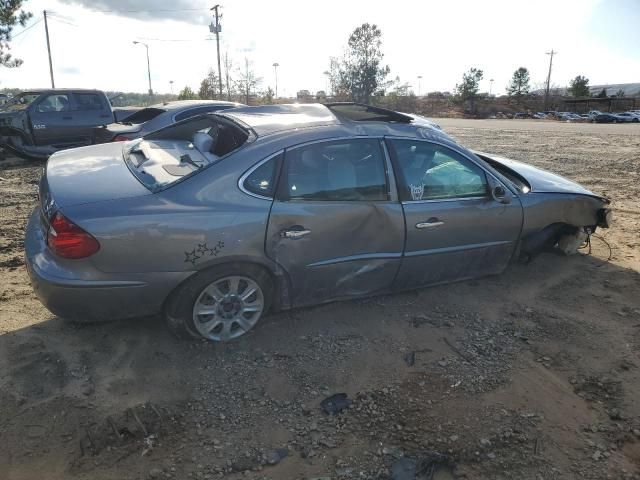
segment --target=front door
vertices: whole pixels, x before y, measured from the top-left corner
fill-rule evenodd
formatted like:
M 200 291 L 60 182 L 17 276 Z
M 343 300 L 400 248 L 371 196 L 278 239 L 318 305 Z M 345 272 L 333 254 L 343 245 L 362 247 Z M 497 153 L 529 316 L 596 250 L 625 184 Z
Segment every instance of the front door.
M 271 210 L 267 234 L 267 254 L 287 272 L 291 283 L 292 303 L 297 306 L 353 296 L 361 296 L 389 289 L 399 268 L 404 241 L 404 219 L 401 205 L 389 187 L 387 160 L 384 155 L 380 139 L 351 139 L 313 143 L 287 150 L 276 197 Z
M 402 202 L 406 219 L 406 244 L 403 261 L 395 286 L 401 289 L 498 273 L 506 267 L 515 249 L 521 230 L 523 214 L 519 200 L 489 172 L 459 152 L 445 146 L 420 140 L 388 139 L 387 143 L 400 184 L 399 192 Z
M 31 106 L 29 112 L 35 144 L 38 145 L 63 145 L 67 143 L 69 137 L 74 135 L 74 112 L 72 111 L 70 93 L 51 93 L 39 100 L 37 104 Z

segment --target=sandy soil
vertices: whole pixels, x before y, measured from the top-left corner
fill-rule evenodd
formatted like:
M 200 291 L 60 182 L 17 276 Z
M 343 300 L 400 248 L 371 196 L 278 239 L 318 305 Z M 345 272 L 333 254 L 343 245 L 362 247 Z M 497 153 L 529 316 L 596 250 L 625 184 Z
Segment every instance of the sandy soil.
M 401 458 L 421 460 L 422 478 L 517 479 L 605 479 L 640 478 L 640 206 L 640 136 L 617 131 L 630 125 L 594 130 L 591 125 L 524 129 L 525 122 L 498 121 L 490 125 L 448 121 L 445 129 L 469 147 L 518 159 L 558 172 L 612 198 L 616 216 L 615 228 L 600 232 L 612 249 L 611 260 L 605 242 L 594 238 L 592 254 L 566 257 L 545 253 L 529 265 L 513 265 L 503 275 L 397 295 L 341 303 L 271 315 L 246 337 L 225 345 L 178 341 L 157 318 L 79 327 L 52 316 L 33 296 L 22 261 L 22 237 L 26 218 L 36 199 L 35 190 L 41 165 L 15 165 L 0 171 L 0 479 L 159 479 L 264 478 L 278 479 L 415 478 L 398 474 Z M 320 410 L 321 399 L 343 391 L 353 403 L 340 415 L 327 415 Z

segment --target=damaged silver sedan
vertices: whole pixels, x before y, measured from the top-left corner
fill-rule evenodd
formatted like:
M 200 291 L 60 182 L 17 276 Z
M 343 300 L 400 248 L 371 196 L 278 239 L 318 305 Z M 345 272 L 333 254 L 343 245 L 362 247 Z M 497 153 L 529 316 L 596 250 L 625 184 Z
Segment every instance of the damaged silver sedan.
M 172 330 L 218 342 L 233 339 L 252 329 L 267 311 L 403 290 L 500 273 L 514 260 L 529 260 L 546 248 L 561 248 L 570 254 L 598 227 L 609 228 L 611 216 L 607 200 L 566 179 L 525 164 L 465 149 L 422 118 L 349 102 L 345 104 L 245 107 L 192 118 L 130 142 L 100 145 L 56 153 L 49 160 L 40 185 L 40 206 L 33 212 L 25 235 L 26 261 L 35 291 L 43 303 L 57 316 L 83 322 L 164 314 Z

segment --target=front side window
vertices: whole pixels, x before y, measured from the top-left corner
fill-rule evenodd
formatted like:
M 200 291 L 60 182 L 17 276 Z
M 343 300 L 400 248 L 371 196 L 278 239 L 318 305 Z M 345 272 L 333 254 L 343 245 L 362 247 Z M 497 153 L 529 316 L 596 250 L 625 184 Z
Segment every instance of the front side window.
M 486 196 L 487 192 L 487 182 L 485 173 L 479 166 L 449 148 L 427 142 L 414 140 L 391 140 L 389 145 L 400 171 L 404 185 L 400 190 L 402 200 L 412 201 L 446 199 Z
M 291 200 L 330 201 L 388 201 L 388 191 L 383 153 L 379 141 L 375 139 L 350 139 L 345 140 L 317 143 L 288 151 L 286 155 L 286 196 Z
M 70 110 L 70 102 L 68 96 L 65 94 L 52 94 L 45 97 L 38 105 L 37 110 L 42 113 L 49 112 L 64 112 Z
M 275 190 L 276 174 L 277 176 L 278 167 L 282 154 L 278 154 L 263 163 L 247 176 L 243 184 L 244 189 L 250 192 L 263 197 L 273 197 Z

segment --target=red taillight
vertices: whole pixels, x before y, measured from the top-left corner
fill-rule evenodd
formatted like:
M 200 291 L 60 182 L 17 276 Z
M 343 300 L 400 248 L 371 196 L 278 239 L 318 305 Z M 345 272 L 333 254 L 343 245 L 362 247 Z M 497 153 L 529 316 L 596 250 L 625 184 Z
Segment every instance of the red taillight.
M 131 140 L 127 137 L 122 135 L 116 135 L 112 140 L 112 142 L 116 142 L 125 141 Z
M 51 221 L 48 232 L 47 241 L 49 247 L 58 256 L 71 259 L 85 258 L 95 253 L 99 250 L 100 246 L 97 240 L 91 235 L 65 217 L 60 212 L 56 212 Z

